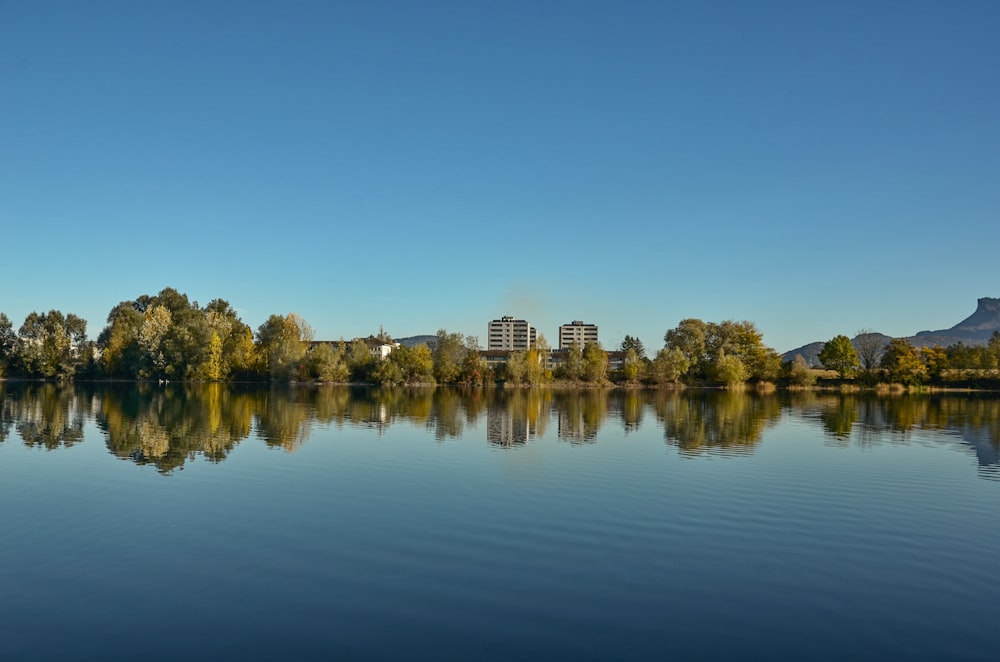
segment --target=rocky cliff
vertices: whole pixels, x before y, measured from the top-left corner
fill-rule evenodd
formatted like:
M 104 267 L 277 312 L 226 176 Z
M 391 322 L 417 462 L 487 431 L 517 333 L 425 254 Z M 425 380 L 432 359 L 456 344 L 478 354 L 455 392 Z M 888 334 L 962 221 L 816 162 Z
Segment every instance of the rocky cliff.
M 935 331 L 921 331 L 909 339 L 915 345 L 919 347 L 938 345 L 947 346 L 961 342 L 967 345 L 985 345 L 994 332 L 1000 331 L 1000 298 L 980 298 L 975 312 L 963 321 L 948 329 Z
M 938 346 L 945 347 L 959 343 L 972 346 L 985 345 L 994 333 L 1000 331 L 1000 298 L 991 298 L 985 297 L 979 299 L 976 311 L 966 319 L 948 329 L 933 331 L 921 331 L 907 339 L 917 347 Z M 784 361 L 793 360 L 796 355 L 802 355 L 810 365 L 820 365 L 818 355 L 826 341 L 818 341 L 789 351 L 781 356 Z M 890 336 L 882 336 L 883 344 L 888 343 Z

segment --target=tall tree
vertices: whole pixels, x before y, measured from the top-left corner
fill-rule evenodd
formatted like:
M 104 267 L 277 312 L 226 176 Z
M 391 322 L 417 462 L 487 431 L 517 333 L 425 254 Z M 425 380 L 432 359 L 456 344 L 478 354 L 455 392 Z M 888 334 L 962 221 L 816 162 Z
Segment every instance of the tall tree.
M 0 377 L 4 377 L 13 365 L 17 355 L 18 341 L 16 332 L 13 329 L 10 319 L 4 314 L 0 312 Z
M 282 380 L 300 378 L 300 368 L 304 368 L 303 358 L 313 337 L 313 330 L 303 319 L 293 312 L 286 316 L 272 315 L 257 330 L 257 352 L 262 362 L 262 371 L 273 379 Z
M 642 342 L 639 338 L 626 335 L 620 346 L 620 350 L 627 353 L 630 350 L 634 350 L 638 359 L 645 360 L 647 357 L 646 351 Z
M 677 348 L 669 348 L 665 347 L 658 352 L 650 367 L 653 380 L 659 384 L 676 383 L 686 374 L 690 366 L 689 360 L 683 351 Z
M 645 364 L 638 352 L 634 347 L 629 347 L 625 352 L 625 356 L 623 368 L 623 374 L 627 382 L 632 383 L 637 383 L 643 376 Z
M 376 361 L 365 341 L 360 339 L 356 339 L 347 344 L 345 359 L 351 374 L 351 380 L 358 382 L 365 382 L 369 380 L 376 366 Z
M 878 367 L 885 343 L 883 336 L 869 329 L 862 329 L 857 332 L 853 342 L 860 360 L 862 369 L 869 374 Z
M 734 354 L 727 354 L 723 348 L 717 354 L 716 358 L 712 366 L 711 378 L 728 386 L 734 386 L 743 382 L 749 378 L 750 373 L 742 359 Z
M 150 377 L 163 378 L 169 375 L 167 368 L 169 360 L 165 343 L 165 339 L 173 323 L 172 314 L 166 306 L 157 304 L 145 309 L 142 322 L 138 332 L 138 342 L 148 368 L 139 374 L 144 377 Z
M 310 370 L 310 375 L 315 379 L 322 382 L 347 382 L 350 372 L 345 358 L 346 344 L 342 341 L 335 345 L 327 342 L 317 343 L 307 354 Z
M 583 367 L 585 379 L 590 382 L 604 382 L 607 373 L 608 359 L 608 354 L 603 349 L 599 342 L 588 342 L 584 348 L 583 355 Z
M 562 367 L 562 371 L 565 378 L 574 381 L 582 379 L 584 370 L 583 347 L 580 343 L 572 343 L 568 349 L 565 362 Z
M 881 366 L 886 372 L 891 381 L 908 385 L 920 384 L 927 379 L 927 369 L 921 358 L 920 352 L 906 339 L 894 338 L 887 345 L 881 359 Z
M 707 323 L 697 319 L 685 319 L 674 329 L 667 331 L 664 337 L 666 349 L 680 353 L 689 367 L 686 373 L 696 378 L 729 383 L 736 376 L 743 375 L 743 379 L 774 380 L 780 372 L 780 358 L 774 350 L 764 345 L 761 333 L 751 321 L 726 321 L 719 323 Z
M 220 345 L 218 359 L 213 355 L 213 364 L 217 361 L 218 377 L 207 376 L 212 379 L 225 379 L 233 372 L 245 371 L 250 364 L 245 355 L 247 347 L 245 341 L 248 333 L 252 336 L 249 327 L 241 321 L 237 313 L 228 302 L 222 299 L 215 299 L 208 304 L 204 311 L 207 324 L 211 331 L 213 338 L 218 336 Z
M 525 379 L 529 384 L 536 385 L 547 382 L 551 377 L 551 373 L 549 365 L 550 361 L 550 349 L 546 340 L 542 334 L 538 334 L 535 342 L 525 355 L 525 362 L 526 370 Z
M 101 366 L 105 375 L 113 377 L 123 377 L 134 378 L 139 376 L 143 357 L 138 338 L 143 319 L 143 314 L 133 301 L 123 301 L 113 308 L 108 315 L 107 324 L 100 334 L 97 343 L 101 356 Z
M 928 377 L 936 381 L 942 380 L 948 367 L 948 355 L 945 349 L 937 346 L 925 347 L 920 350 L 921 358 L 926 366 Z
M 842 379 L 852 378 L 860 367 L 860 360 L 856 350 L 848 337 L 844 335 L 838 335 L 825 343 L 819 355 L 819 359 L 826 368 L 837 371 Z
M 681 321 L 675 328 L 667 331 L 664 337 L 665 347 L 669 349 L 675 349 L 682 353 L 691 369 L 699 373 L 703 371 L 706 361 L 706 346 L 709 329 L 707 324 L 699 319 L 690 318 Z
M 433 373 L 437 382 L 445 384 L 454 383 L 459 380 L 462 370 L 462 364 L 466 354 L 465 338 L 459 333 L 448 333 L 444 328 L 437 330 L 436 343 L 433 352 Z
M 48 378 L 71 379 L 81 362 L 81 350 L 86 344 L 86 321 L 73 314 L 63 315 L 59 310 L 52 310 L 46 313 L 31 312 L 18 332 L 18 342 L 21 364 L 26 374 Z

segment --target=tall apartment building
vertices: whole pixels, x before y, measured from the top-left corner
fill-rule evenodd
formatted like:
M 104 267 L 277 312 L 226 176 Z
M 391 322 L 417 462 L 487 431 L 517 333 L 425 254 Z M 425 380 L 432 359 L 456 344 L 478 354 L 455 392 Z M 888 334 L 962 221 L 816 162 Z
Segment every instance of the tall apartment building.
M 559 331 L 559 349 L 567 349 L 576 344 L 583 348 L 588 342 L 598 342 L 598 329 L 597 325 L 591 324 L 586 324 L 581 321 L 575 320 L 570 323 L 560 326 Z
M 537 330 L 524 320 L 518 320 L 509 316 L 505 316 L 500 319 L 491 321 L 488 326 L 488 350 L 527 350 L 534 344 L 537 338 Z

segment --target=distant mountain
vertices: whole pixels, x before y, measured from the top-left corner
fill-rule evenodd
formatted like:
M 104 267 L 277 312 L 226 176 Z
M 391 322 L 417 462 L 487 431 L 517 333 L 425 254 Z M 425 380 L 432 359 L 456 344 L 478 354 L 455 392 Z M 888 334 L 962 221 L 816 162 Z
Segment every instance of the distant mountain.
M 394 340 L 404 346 L 411 348 L 422 344 L 426 345 L 431 349 L 435 349 L 437 342 L 437 335 L 418 335 L 404 338 L 398 338 Z
M 1000 298 L 980 298 L 975 312 L 970 316 L 950 329 L 935 331 L 921 331 L 909 339 L 914 345 L 921 347 L 938 345 L 944 347 L 956 344 L 960 342 L 972 346 L 979 346 L 987 344 L 992 334 L 1000 330 Z
M 938 346 L 945 347 L 959 343 L 971 346 L 981 346 L 986 345 L 994 332 L 1000 332 L 1000 298 L 980 298 L 975 312 L 970 316 L 949 329 L 934 331 L 922 331 L 906 339 L 917 347 Z M 789 351 L 782 355 L 782 361 L 792 361 L 796 355 L 801 355 L 811 365 L 820 365 L 819 354 L 826 341 L 817 341 Z M 876 334 L 881 337 L 884 346 L 891 338 L 882 334 Z M 851 342 L 858 348 L 857 337 Z
M 819 355 L 827 341 L 817 341 L 789 351 L 781 355 L 782 361 L 793 361 L 796 355 L 801 355 L 807 362 L 811 366 L 821 366 Z M 889 336 L 879 333 L 872 333 L 871 336 L 877 337 L 883 348 L 892 338 Z M 860 351 L 859 335 L 854 337 L 851 341 L 856 351 Z

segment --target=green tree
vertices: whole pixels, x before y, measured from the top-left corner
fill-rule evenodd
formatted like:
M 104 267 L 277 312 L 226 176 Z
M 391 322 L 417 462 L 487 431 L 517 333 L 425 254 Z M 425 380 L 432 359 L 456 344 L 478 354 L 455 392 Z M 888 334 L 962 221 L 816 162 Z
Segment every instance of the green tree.
M 578 343 L 572 343 L 567 350 L 566 360 L 562 368 L 562 374 L 567 379 L 575 381 L 582 379 L 584 371 L 583 346 Z
M 677 349 L 684 357 L 690 369 L 699 374 L 704 371 L 706 360 L 707 339 L 709 331 L 708 324 L 699 319 L 684 319 L 673 329 L 667 331 L 664 337 L 665 347 L 671 350 Z
M 375 383 L 384 386 L 390 386 L 402 384 L 407 380 L 400 364 L 400 356 L 398 355 L 396 360 L 392 360 L 392 355 L 386 359 L 378 361 L 373 370 L 371 376 Z M 400 347 L 401 352 L 400 355 L 406 353 L 408 348 Z
M 880 364 L 891 381 L 907 385 L 913 385 L 921 383 L 927 379 L 927 370 L 917 349 L 906 339 L 895 338 L 890 340 L 884 351 Z
M 638 359 L 643 360 L 647 359 L 646 351 L 642 342 L 639 338 L 626 335 L 621 344 L 620 350 L 627 353 L 630 350 L 634 350 Z
M 583 367 L 584 377 L 587 381 L 596 383 L 603 382 L 606 378 L 608 363 L 608 354 L 602 347 L 599 342 L 587 342 L 583 351 Z
M 764 381 L 775 381 L 781 376 L 783 367 L 781 357 L 773 348 L 767 347 L 764 351 L 760 362 L 757 368 L 757 377 Z
M 272 379 L 281 380 L 289 380 L 304 376 L 300 372 L 304 372 L 304 356 L 313 337 L 313 331 L 303 319 L 293 312 L 286 316 L 272 315 L 258 328 L 257 339 L 257 353 L 263 363 L 263 372 Z
M 256 371 L 258 360 L 252 331 L 249 326 L 242 324 L 239 330 L 234 332 L 230 338 L 232 345 L 228 357 L 230 372 L 230 376 L 245 378 L 260 376 Z
M 948 368 L 948 356 L 946 350 L 938 346 L 921 348 L 920 352 L 921 358 L 926 367 L 929 378 L 936 381 L 941 381 L 945 372 Z
M 467 350 L 464 337 L 458 333 L 449 333 L 444 329 L 438 329 L 435 347 L 432 354 L 433 360 L 433 374 L 438 383 L 448 384 L 457 382 L 462 375 L 462 366 L 467 354 Z
M 527 350 L 518 350 L 511 353 L 505 365 L 504 372 L 505 381 L 515 386 L 520 385 L 525 381 L 527 373 Z
M 403 383 L 434 383 L 433 373 L 434 365 L 432 352 L 424 343 L 413 347 L 400 346 L 394 349 L 382 363 L 389 362 L 394 363 L 399 366 L 402 377 Z
M 13 329 L 10 319 L 4 314 L 0 312 L 0 377 L 4 377 L 14 364 L 17 357 L 18 341 L 16 332 Z
M 820 362 L 828 369 L 837 371 L 842 379 L 848 379 L 854 377 L 861 365 L 858 354 L 850 339 L 844 335 L 838 335 L 825 343 L 819 355 Z
M 336 345 L 326 342 L 316 343 L 308 353 L 307 358 L 310 376 L 321 382 L 331 382 L 336 383 L 345 382 L 349 379 L 350 371 L 346 361 L 346 346 L 342 341 Z
M 40 314 L 36 312 L 30 313 L 18 333 L 19 361 L 26 375 L 46 378 L 71 379 L 81 362 L 80 349 L 86 345 L 86 321 L 73 314 L 64 315 L 59 310 L 52 310 L 47 313 Z
M 549 366 L 550 356 L 550 349 L 546 340 L 542 334 L 538 334 L 535 342 L 525 355 L 525 380 L 532 385 L 536 385 L 544 383 L 550 380 L 551 376 L 551 371 Z
M 730 387 L 735 386 L 746 381 L 750 374 L 744 362 L 738 356 L 726 354 L 725 350 L 719 350 L 717 357 L 714 362 L 712 369 L 711 378 Z
M 658 352 L 650 367 L 652 379 L 658 384 L 677 383 L 687 372 L 690 366 L 690 360 L 680 348 L 665 348 Z
M 679 351 L 688 365 L 686 373 L 693 378 L 732 384 L 731 380 L 737 375 L 744 375 L 743 379 L 774 380 L 780 373 L 780 358 L 774 350 L 764 345 L 762 335 L 753 323 L 748 321 L 726 321 L 719 323 L 707 323 L 697 319 L 685 319 L 674 329 L 667 331 L 664 337 L 666 349 Z
M 626 381 L 633 384 L 638 382 L 643 376 L 645 365 L 636 349 L 630 348 L 625 351 L 625 358 L 622 372 Z
M 399 346 L 394 349 L 385 360 L 378 361 L 373 374 L 373 380 L 382 385 L 433 383 L 434 379 L 433 373 L 434 365 L 432 352 L 426 345 L 421 344 L 414 347 Z
M 142 366 L 143 355 L 139 343 L 139 331 L 143 322 L 143 313 L 138 309 L 133 301 L 123 301 L 113 308 L 108 315 L 107 324 L 99 336 L 97 344 L 101 354 L 101 366 L 106 376 L 136 378 Z
M 356 382 L 365 382 L 372 378 L 372 374 L 376 367 L 376 360 L 372 355 L 371 351 L 365 341 L 361 339 L 356 339 L 347 344 L 345 358 L 352 380 Z
M 1000 369 L 1000 331 L 994 331 L 994 332 L 989 340 L 985 351 L 986 357 L 987 369 L 993 370 Z
M 462 380 L 470 384 L 484 384 L 490 381 L 493 377 L 492 372 L 485 359 L 481 356 L 478 338 L 470 335 L 466 337 L 466 352 L 462 366 Z
M 151 369 L 140 372 L 141 376 L 146 377 L 150 376 L 161 378 L 167 376 L 167 369 L 168 359 L 164 342 L 173 322 L 171 312 L 164 305 L 155 305 L 147 307 L 143 314 L 143 319 L 138 332 L 138 344 L 147 364 Z
M 205 320 L 213 335 L 217 335 L 221 342 L 221 350 L 218 360 L 218 379 L 225 379 L 234 373 L 245 373 L 252 365 L 252 357 L 247 356 L 247 349 L 252 346 L 252 331 L 239 317 L 237 313 L 228 302 L 222 299 L 213 299 L 204 310 Z M 245 342 L 249 336 L 250 343 Z

